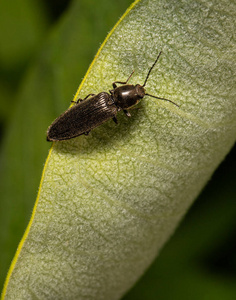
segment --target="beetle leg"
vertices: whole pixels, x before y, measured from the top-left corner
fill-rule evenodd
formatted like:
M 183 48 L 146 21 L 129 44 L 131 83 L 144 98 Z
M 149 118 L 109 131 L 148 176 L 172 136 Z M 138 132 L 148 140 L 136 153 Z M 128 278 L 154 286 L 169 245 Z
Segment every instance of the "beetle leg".
M 71 99 L 71 103 L 77 103 L 77 104 L 82 101 L 84 100 L 80 98 L 76 101 L 72 100 Z
M 133 74 L 134 72 L 134 70 L 133 70 L 126 81 L 127 82 L 116 81 L 112 83 L 113 88 L 115 89 L 117 87 L 116 83 L 123 84 L 127 84 L 127 83 Z
M 90 96 L 95 96 L 95 94 L 91 93 L 89 94 L 83 99 L 80 98 L 76 101 L 72 101 L 74 100 L 70 101 L 73 103 L 77 103 L 77 104 L 85 100 Z
M 123 110 L 123 111 L 127 117 L 131 117 L 131 115 L 129 111 L 127 110 Z
M 132 110 L 141 110 L 143 108 L 141 107 L 132 107 L 128 109 Z
M 83 99 L 82 100 L 82 101 L 85 100 L 90 96 L 95 96 L 96 94 L 91 93 L 89 94 Z
M 118 124 L 118 121 L 116 117 L 114 117 L 112 118 L 115 123 Z
M 91 131 L 86 131 L 88 132 L 84 132 L 84 136 L 85 134 L 86 136 L 90 134 L 88 133 Z

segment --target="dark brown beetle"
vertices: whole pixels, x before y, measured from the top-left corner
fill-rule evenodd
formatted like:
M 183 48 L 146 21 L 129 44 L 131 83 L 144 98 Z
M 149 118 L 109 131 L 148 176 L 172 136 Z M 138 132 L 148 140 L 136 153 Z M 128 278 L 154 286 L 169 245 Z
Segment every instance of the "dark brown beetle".
M 138 84 L 132 85 L 127 84 L 134 71 L 133 71 L 125 82 L 116 81 L 112 84 L 114 88 L 108 92 L 102 92 L 96 95 L 92 94 L 87 95 L 84 99 L 78 99 L 75 105 L 70 108 L 58 117 L 49 127 L 47 131 L 47 141 L 59 141 L 74 138 L 85 133 L 87 135 L 91 130 L 112 118 L 116 124 L 118 119 L 116 118 L 117 112 L 123 110 L 127 117 L 131 116 L 128 109 L 135 105 L 146 95 L 162 100 L 168 101 L 178 106 L 178 105 L 168 99 L 154 96 L 146 93 L 144 88 L 151 72 L 158 60 L 162 52 L 160 52 L 147 75 L 143 85 Z M 117 88 L 117 83 L 123 85 L 118 87 Z

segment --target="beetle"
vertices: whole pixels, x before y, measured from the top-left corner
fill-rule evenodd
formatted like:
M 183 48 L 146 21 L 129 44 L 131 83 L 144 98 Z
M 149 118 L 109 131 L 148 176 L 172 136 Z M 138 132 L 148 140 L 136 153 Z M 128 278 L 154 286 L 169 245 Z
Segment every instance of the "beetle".
M 71 107 L 59 116 L 49 127 L 47 131 L 47 141 L 59 141 L 71 139 L 84 134 L 86 135 L 93 129 L 112 118 L 115 123 L 118 123 L 116 115 L 119 111 L 123 111 L 129 118 L 131 115 L 128 109 L 136 105 L 145 95 L 161 100 L 169 101 L 170 102 L 177 106 L 180 106 L 168 99 L 147 94 L 144 88 L 151 72 L 158 60 L 162 52 L 160 52 L 149 70 L 143 85 L 137 84 L 135 85 L 127 84 L 134 72 L 131 73 L 125 82 L 119 81 L 112 82 L 113 89 L 108 92 L 101 92 L 97 94 L 89 94 L 83 99 L 79 99 L 76 101 L 71 101 L 77 103 Z M 117 86 L 117 84 L 121 84 L 121 86 Z

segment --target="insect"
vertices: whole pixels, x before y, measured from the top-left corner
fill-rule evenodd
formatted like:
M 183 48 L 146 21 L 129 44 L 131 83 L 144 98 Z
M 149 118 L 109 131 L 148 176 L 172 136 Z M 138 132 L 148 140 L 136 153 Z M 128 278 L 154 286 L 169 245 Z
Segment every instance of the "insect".
M 77 103 L 60 115 L 49 127 L 47 131 L 47 141 L 58 141 L 71 139 L 83 134 L 87 135 L 92 130 L 112 118 L 117 125 L 117 113 L 122 110 L 128 118 L 132 114 L 127 110 L 137 104 L 145 95 L 161 100 L 169 101 L 177 106 L 179 105 L 168 99 L 148 94 L 144 88 L 151 72 L 158 60 L 162 52 L 160 52 L 149 70 L 143 85 L 137 84 L 135 85 L 127 84 L 134 72 L 131 73 L 125 82 L 118 81 L 112 82 L 113 89 L 108 92 L 101 92 L 97 94 L 89 94 L 83 99 L 79 99 L 73 102 Z M 121 84 L 121 86 L 117 86 L 117 84 Z

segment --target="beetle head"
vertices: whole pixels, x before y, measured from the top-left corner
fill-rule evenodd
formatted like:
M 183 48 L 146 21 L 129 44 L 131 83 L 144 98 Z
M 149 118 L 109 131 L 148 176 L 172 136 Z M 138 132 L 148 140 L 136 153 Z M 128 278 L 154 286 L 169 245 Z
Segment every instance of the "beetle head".
M 143 86 L 139 84 L 136 84 L 135 86 L 135 90 L 138 97 L 141 99 L 145 96 L 145 90 Z

